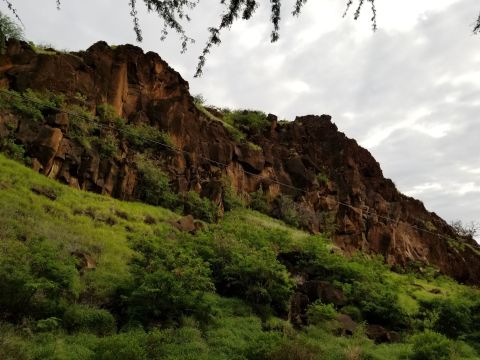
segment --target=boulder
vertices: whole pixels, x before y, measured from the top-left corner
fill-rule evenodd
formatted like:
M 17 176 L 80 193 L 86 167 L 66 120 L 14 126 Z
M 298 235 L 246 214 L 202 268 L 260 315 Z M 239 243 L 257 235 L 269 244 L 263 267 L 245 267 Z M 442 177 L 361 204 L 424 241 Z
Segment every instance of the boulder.
M 63 132 L 58 128 L 53 128 L 49 126 L 43 126 L 39 131 L 32 148 L 32 152 L 34 153 L 36 158 L 43 164 L 41 165 L 47 166 L 53 159 L 58 150 L 60 145 L 63 138 Z
M 265 158 L 263 152 L 261 148 L 258 149 L 249 144 L 242 144 L 235 147 L 235 154 L 237 158 L 238 162 L 244 166 L 246 170 L 251 172 L 260 173 L 264 169 L 265 165 Z
M 90 270 L 94 270 L 96 267 L 96 262 L 91 255 L 85 252 L 81 251 L 75 251 L 70 254 L 77 259 L 77 263 L 76 265 L 78 270 L 81 271 Z
M 183 232 L 194 233 L 196 232 L 197 228 L 195 224 L 195 220 L 192 215 L 188 215 L 186 216 L 181 218 L 175 222 L 172 223 L 173 226 L 179 230 Z
M 308 296 L 310 302 L 315 302 L 313 301 L 319 300 L 323 303 L 328 304 L 332 304 L 336 306 L 342 306 L 346 305 L 347 300 L 342 290 L 334 285 L 327 281 L 311 280 L 304 283 L 300 288 L 302 292 Z
M 291 297 L 290 302 L 289 313 L 288 317 L 290 322 L 295 326 L 299 327 L 307 324 L 306 310 L 310 303 L 309 299 L 304 293 L 297 292 Z
M 343 336 L 350 336 L 354 334 L 358 326 L 356 322 L 352 320 L 350 316 L 345 314 L 339 314 L 336 318 L 336 320 L 338 324 L 337 330 L 337 334 Z
M 367 326 L 366 335 L 371 339 L 375 341 L 375 343 L 387 343 L 396 342 L 400 341 L 400 334 L 394 331 L 388 330 L 382 326 L 378 325 L 371 324 Z

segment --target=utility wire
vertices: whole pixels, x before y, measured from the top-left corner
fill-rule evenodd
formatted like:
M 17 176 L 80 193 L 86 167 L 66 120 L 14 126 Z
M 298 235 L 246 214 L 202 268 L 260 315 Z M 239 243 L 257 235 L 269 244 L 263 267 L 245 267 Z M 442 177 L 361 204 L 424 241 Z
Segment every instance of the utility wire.
M 16 98 L 20 97 L 24 100 L 33 104 L 40 105 L 46 108 L 75 117 L 80 118 L 96 125 L 101 128 L 112 129 L 117 131 L 117 132 L 136 136 L 138 139 L 155 144 L 182 154 L 191 155 L 195 155 L 200 158 L 218 166 L 225 168 L 229 166 L 229 164 L 224 163 L 181 149 L 175 147 L 166 143 L 149 138 L 142 137 L 137 134 L 133 134 L 127 130 L 115 126 L 102 123 L 80 113 L 67 110 L 62 108 L 47 104 L 38 102 L 37 99 L 31 98 L 24 94 L 13 94 L 7 90 L 3 89 L 0 89 L 0 93 L 8 96 L 11 98 Z M 378 215 L 375 211 L 371 211 L 370 208 L 358 208 L 344 202 L 338 200 L 334 200 L 337 204 L 351 209 L 362 214 L 369 216 L 375 216 L 381 219 L 394 223 L 398 223 L 398 219 L 391 218 L 387 216 Z M 404 224 L 418 231 L 419 231 L 448 240 L 451 240 L 451 238 L 419 226 L 404 222 Z M 281 182 L 275 179 L 268 179 L 272 182 L 281 186 L 307 194 L 309 193 L 309 191 L 292 185 Z M 244 173 L 257 178 L 264 179 L 261 175 L 252 172 L 245 169 L 242 169 Z

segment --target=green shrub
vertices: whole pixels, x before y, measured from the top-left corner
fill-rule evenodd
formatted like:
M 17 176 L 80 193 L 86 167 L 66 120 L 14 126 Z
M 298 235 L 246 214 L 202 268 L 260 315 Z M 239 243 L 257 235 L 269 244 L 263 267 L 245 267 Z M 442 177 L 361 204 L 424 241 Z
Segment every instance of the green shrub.
M 69 112 L 69 124 L 67 134 L 71 139 L 77 142 L 89 151 L 92 147 L 92 142 L 96 139 L 92 135 L 99 130 L 99 127 L 94 116 L 86 106 L 73 104 L 66 107 Z
M 293 291 L 293 281 L 284 265 L 278 262 L 274 251 L 267 248 L 262 248 L 258 250 L 239 245 L 236 246 L 232 244 L 228 246 L 221 245 L 217 250 L 217 257 L 215 261 L 216 268 L 215 275 L 218 289 L 228 295 L 240 297 L 256 308 L 267 314 L 270 308 L 280 313 L 285 312 L 288 306 L 289 299 Z
M 206 101 L 204 96 L 201 94 L 195 94 L 197 95 L 193 95 L 193 100 L 195 105 L 204 105 Z
M 52 244 L 48 239 L 43 237 L 31 239 L 28 243 L 29 251 L 31 252 L 30 259 L 30 270 L 37 280 L 37 291 L 40 291 L 43 296 L 56 302 L 65 296 L 73 299 L 77 297 L 80 291 L 79 276 L 78 272 L 75 266 L 76 262 L 74 258 L 68 255 L 60 248 Z
M 223 179 L 222 183 L 223 197 L 223 203 L 225 211 L 230 211 L 237 208 L 241 208 L 245 207 L 245 200 L 237 193 L 235 189 L 231 184 L 228 179 Z
M 15 331 L 14 327 L 9 324 L 0 322 L 0 359 L 5 360 L 31 360 L 31 357 L 29 353 L 29 346 L 28 342 L 21 338 Z
M 249 205 L 252 209 L 256 210 L 265 214 L 269 213 L 271 209 L 267 196 L 264 192 L 262 186 L 260 186 L 257 190 L 251 194 L 250 193 L 251 198 L 250 205 Z
M 413 354 L 412 358 L 415 360 L 450 360 L 453 358 L 451 356 L 453 348 L 453 342 L 443 335 L 432 331 L 425 331 L 424 333 L 418 334 L 411 337 L 411 341 L 413 345 Z
M 2 35 L 0 41 L 0 48 L 2 55 L 6 45 L 5 40 L 11 39 L 24 40 L 24 35 L 23 28 L 20 26 L 8 16 L 0 12 L 0 31 Z
M 246 136 L 243 132 L 236 128 L 228 117 L 224 116 L 224 120 L 214 115 L 209 111 L 200 103 L 196 102 L 195 104 L 197 109 L 209 119 L 212 121 L 217 121 L 221 123 L 232 138 L 234 140 L 237 142 L 245 142 Z M 229 114 L 231 111 L 224 109 L 219 110 L 225 114 Z
M 201 197 L 199 194 L 194 191 L 190 191 L 183 195 L 184 209 L 185 213 L 193 215 L 194 217 L 205 221 L 211 223 L 217 221 L 218 217 L 218 207 L 209 199 L 205 197 Z
M 102 338 L 95 349 L 96 357 L 95 355 L 95 360 L 145 360 L 149 359 L 146 348 L 146 334 L 142 331 L 137 330 Z
M 171 190 L 169 178 L 153 161 L 144 156 L 136 156 L 136 164 L 140 175 L 136 189 L 138 198 L 151 205 L 157 205 L 173 209 L 178 205 L 179 200 L 177 195 Z
M 78 274 L 73 259 L 63 257 L 62 253 L 42 239 L 35 239 L 26 243 L 15 240 L 8 240 L 2 241 L 2 246 L 0 250 L 0 276 L 2 280 L 0 284 L 0 306 L 2 310 L 1 317 L 14 321 L 18 321 L 24 316 L 30 316 L 34 318 L 43 318 L 56 315 L 60 310 L 60 300 L 65 297 L 74 297 L 78 295 Z
M 433 306 L 434 312 L 436 312 L 438 316 L 434 324 L 434 330 L 452 338 L 456 338 L 471 331 L 472 323 L 472 316 L 470 307 L 465 302 L 460 299 L 444 299 L 433 302 Z
M 244 142 L 246 138 L 246 136 L 244 133 L 233 126 L 232 126 L 227 123 L 225 123 L 225 128 L 234 141 L 239 142 L 237 143 Z
M 348 294 L 349 298 L 355 303 L 362 312 L 364 319 L 371 323 L 382 324 L 388 326 L 405 326 L 408 322 L 408 316 L 399 305 L 398 298 L 398 290 L 392 285 L 385 284 L 380 282 L 377 279 L 372 281 L 355 281 L 352 285 Z
M 299 340 L 294 340 L 284 339 L 276 348 L 269 353 L 266 359 L 271 360 L 314 360 L 318 358 L 317 356 L 319 352 L 317 348 L 307 343 L 303 342 Z
M 320 185 L 325 185 L 327 184 L 329 180 L 328 175 L 322 172 L 321 172 L 316 175 L 316 178 Z
M 219 317 L 215 325 L 206 331 L 206 336 L 208 344 L 216 356 L 212 356 L 213 359 L 244 359 L 261 360 L 266 359 L 269 353 L 272 352 L 281 339 L 282 335 L 277 332 L 266 332 L 262 330 L 261 322 L 258 317 L 250 316 L 228 316 L 224 317 Z
M 99 149 L 99 153 L 101 157 L 107 159 L 111 158 L 117 154 L 119 147 L 119 142 L 115 135 L 109 132 L 100 137 L 98 137 L 95 141 L 95 142 Z
M 63 319 L 65 328 L 71 332 L 90 332 L 102 336 L 108 335 L 114 333 L 116 329 L 115 320 L 114 318 L 107 310 L 99 309 L 84 305 L 72 305 L 65 311 Z
M 362 312 L 361 311 L 358 307 L 352 305 L 349 305 L 342 307 L 340 311 L 343 314 L 345 314 L 351 317 L 354 321 L 358 322 L 362 322 L 363 320 Z
M 294 227 L 300 227 L 302 220 L 298 210 L 297 206 L 292 197 L 285 195 L 281 195 L 275 199 L 276 203 L 276 206 L 279 211 L 280 219 L 286 223 Z
M 307 315 L 308 323 L 315 325 L 320 324 L 326 321 L 333 320 L 337 316 L 337 312 L 332 304 L 323 304 L 319 299 L 312 304 L 308 306 L 307 311 Z
M 148 357 L 149 359 L 188 360 L 207 360 L 211 359 L 209 352 L 209 348 L 199 329 L 195 326 L 184 326 L 177 329 L 168 329 L 162 330 L 156 329 L 149 333 L 147 337 L 147 345 Z
M 44 120 L 44 114 L 47 112 L 55 112 L 56 110 L 64 105 L 65 99 L 63 95 L 57 95 L 48 91 L 36 91 L 28 89 L 22 93 L 11 90 L 2 90 L 0 93 L 0 109 L 7 109 L 12 110 L 21 114 L 27 118 L 36 121 Z
M 242 131 L 253 133 L 260 133 L 264 131 L 270 127 L 270 123 L 267 118 L 266 114 L 260 111 L 244 110 L 238 110 L 230 112 L 225 115 L 225 121 L 233 125 L 238 129 Z
M 140 151 L 144 151 L 147 149 L 154 149 L 160 151 L 168 151 L 175 147 L 170 137 L 167 133 L 149 125 L 143 124 L 126 124 L 122 133 L 123 135 L 134 149 Z
M 215 290 L 210 277 L 211 273 L 207 264 L 191 250 L 174 243 L 166 243 L 163 238 L 149 237 L 140 237 L 132 240 L 133 248 L 142 255 L 132 262 L 132 270 L 135 277 L 134 289 L 128 299 L 129 313 L 131 319 L 137 320 L 147 323 L 157 320 L 171 322 L 175 322 L 185 315 L 191 315 L 208 321 L 210 310 L 209 305 L 205 297 L 206 293 Z
M 278 332 L 286 336 L 291 336 L 295 334 L 295 331 L 291 322 L 289 321 L 274 317 L 271 317 L 265 321 L 263 325 L 264 329 L 264 330 L 269 331 Z
M 24 146 L 16 143 L 14 138 L 10 137 L 5 137 L 7 138 L 0 139 L 0 150 L 8 157 L 13 160 L 19 161 L 19 162 L 27 164 L 31 161 L 26 155 L 26 151 Z
M 60 328 L 62 323 L 62 320 L 56 317 L 51 317 L 49 318 L 40 320 L 36 322 L 35 326 L 35 330 L 41 332 L 48 332 L 56 330 Z
M 104 104 L 98 105 L 96 109 L 99 120 L 104 123 L 111 123 L 115 121 L 119 116 L 117 115 L 116 110 L 112 105 L 106 103 Z

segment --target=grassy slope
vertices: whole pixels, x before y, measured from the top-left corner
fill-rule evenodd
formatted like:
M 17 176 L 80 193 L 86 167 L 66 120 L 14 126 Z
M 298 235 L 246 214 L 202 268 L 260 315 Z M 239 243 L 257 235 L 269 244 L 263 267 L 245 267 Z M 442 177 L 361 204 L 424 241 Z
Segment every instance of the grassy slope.
M 21 239 L 25 241 L 40 237 L 46 238 L 55 247 L 67 253 L 78 251 L 89 253 L 98 264 L 94 276 L 87 276 L 83 278 L 82 288 L 92 288 L 95 294 L 102 291 L 101 297 L 111 293 L 118 284 L 130 280 L 127 264 L 133 253 L 127 243 L 127 234 L 132 232 L 151 233 L 172 229 L 166 221 L 177 219 L 179 216 L 167 210 L 138 203 L 123 202 L 107 197 L 85 192 L 76 191 L 33 172 L 15 162 L 8 160 L 0 156 L 0 239 Z M 33 192 L 32 187 L 54 193 L 58 197 L 55 201 Z M 147 218 L 154 219 L 157 224 L 148 226 L 145 222 Z
M 155 238 L 158 242 L 180 247 L 185 243 L 196 253 L 202 251 L 202 246 L 215 249 L 239 251 L 241 261 L 253 253 L 253 259 L 265 248 L 286 252 L 305 248 L 317 243 L 328 252 L 332 245 L 325 240 L 291 228 L 281 222 L 250 210 L 240 209 L 228 213 L 218 225 L 211 225 L 197 236 L 187 236 L 172 228 L 169 222 L 180 217 L 171 211 L 138 203 L 124 202 L 102 196 L 71 189 L 44 177 L 0 155 L 0 258 L 11 256 L 5 244 L 24 246 L 41 237 L 62 259 L 77 251 L 90 254 L 97 263 L 96 270 L 76 274 L 75 297 L 62 300 L 71 303 L 84 303 L 97 308 L 115 299 L 117 288 L 130 286 L 135 281 L 130 266 L 131 260 L 139 255 L 130 242 L 132 238 Z M 179 322 L 147 327 L 148 332 L 140 328 L 123 328 L 122 333 L 101 337 L 87 332 L 67 332 L 60 327 L 49 331 L 38 327 L 39 319 L 24 319 L 14 324 L 0 323 L 0 358 L 5 359 L 273 359 L 399 359 L 412 355 L 412 344 L 406 336 L 403 343 L 388 345 L 375 345 L 360 331 L 353 337 L 336 337 L 329 329 L 332 325 L 327 321 L 295 331 L 288 322 L 268 314 L 261 317 L 244 300 L 222 297 L 212 291 L 205 296 L 214 320 L 203 324 L 190 316 L 182 317 Z M 421 301 L 425 300 L 466 297 L 470 299 L 479 296 L 476 291 L 444 278 L 419 279 L 411 275 L 402 275 L 379 269 L 385 283 L 395 285 L 399 308 L 414 320 L 419 314 Z M 343 271 L 369 272 L 377 264 L 342 260 L 340 265 L 334 265 Z M 461 358 L 477 358 L 473 350 L 458 341 L 454 346 Z M 55 201 L 34 192 L 32 188 L 57 195 Z M 245 266 L 256 266 L 248 263 L 245 259 Z

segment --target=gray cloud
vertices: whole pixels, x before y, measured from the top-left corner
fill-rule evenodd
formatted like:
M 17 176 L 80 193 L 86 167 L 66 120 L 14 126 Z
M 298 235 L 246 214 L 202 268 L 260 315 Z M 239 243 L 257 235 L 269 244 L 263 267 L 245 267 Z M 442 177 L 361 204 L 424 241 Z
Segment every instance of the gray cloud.
M 193 14 L 194 21 L 186 28 L 198 40 L 185 55 L 180 55 L 178 39 L 174 34 L 164 43 L 159 42 L 161 25 L 156 17 L 141 10 L 141 19 L 145 36 L 144 49 L 156 51 L 189 81 L 193 93 L 203 93 L 210 103 L 223 106 L 259 109 L 277 114 L 282 118 L 294 119 L 295 115 L 329 113 L 342 131 L 368 148 L 381 164 L 386 176 L 392 178 L 400 189 L 422 200 L 428 208 L 449 220 L 480 220 L 480 126 L 478 116 L 480 108 L 479 87 L 480 37 L 475 37 L 469 32 L 479 6 L 476 0 L 453 1 L 449 7 L 433 5 L 407 28 L 384 25 L 374 34 L 369 31 L 368 14 L 358 23 L 342 18 L 343 4 L 333 0 L 320 5 L 311 0 L 299 20 L 285 17 L 280 42 L 269 45 L 268 8 L 262 8 L 252 22 L 238 24 L 225 34 L 223 46 L 214 49 L 208 61 L 204 78 L 193 79 L 197 57 L 207 37 L 206 27 L 215 23 L 222 8 L 204 1 Z M 31 6 L 28 0 L 17 0 L 19 11 L 27 27 L 27 36 L 37 42 L 49 42 L 60 48 L 82 49 L 101 39 L 113 44 L 135 42 L 127 2 L 85 0 L 81 1 L 64 0 L 62 10 L 57 13 L 53 0 L 42 7 Z M 382 25 L 382 12 L 379 20 Z

